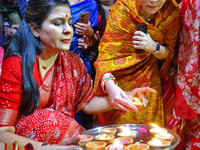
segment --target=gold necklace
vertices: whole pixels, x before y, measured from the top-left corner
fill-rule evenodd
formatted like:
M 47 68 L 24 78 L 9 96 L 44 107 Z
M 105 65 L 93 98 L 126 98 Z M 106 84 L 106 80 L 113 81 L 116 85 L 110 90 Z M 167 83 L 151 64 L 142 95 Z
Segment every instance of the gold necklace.
M 50 58 L 51 62 L 48 66 L 43 64 L 44 61 L 42 60 L 40 56 L 39 57 L 39 64 L 40 64 L 42 69 L 46 70 L 46 69 L 51 67 L 54 63 L 58 55 L 58 52 L 56 55 Z
M 150 22 L 154 15 L 154 14 L 149 18 L 147 18 L 145 14 L 141 8 L 141 10 L 142 14 L 146 21 L 149 22 Z
M 47 66 L 45 64 L 44 66 L 41 58 L 39 55 L 39 64 L 40 64 L 42 69 L 46 70 L 47 68 Z

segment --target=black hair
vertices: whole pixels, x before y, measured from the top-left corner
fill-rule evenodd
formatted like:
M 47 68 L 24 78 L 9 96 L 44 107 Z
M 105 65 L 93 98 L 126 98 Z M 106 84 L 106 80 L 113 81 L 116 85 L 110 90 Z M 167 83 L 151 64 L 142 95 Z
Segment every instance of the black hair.
M 0 12 L 0 37 L 3 31 L 3 24 L 4 22 L 2 14 Z
M 102 8 L 100 0 L 95 0 L 97 4 L 98 10 L 98 12 L 101 17 L 102 21 L 103 22 L 100 22 L 104 24 L 101 24 L 101 27 L 103 25 L 105 28 L 106 24 L 106 17 L 104 9 Z M 113 0 L 113 3 L 117 2 L 115 1 L 117 0 Z
M 27 115 L 35 111 L 39 105 L 39 91 L 38 86 L 33 77 L 33 64 L 34 66 L 36 56 L 42 51 L 42 46 L 39 39 L 34 36 L 29 26 L 29 23 L 34 23 L 37 27 L 41 27 L 42 24 L 44 20 L 50 13 L 50 12 L 55 6 L 67 4 L 69 7 L 69 4 L 67 0 L 29 0 L 28 3 L 24 18 L 21 23 L 19 28 L 17 30 L 10 43 L 6 52 L 5 58 L 12 56 L 21 56 L 22 62 L 22 67 L 23 89 L 23 99 L 22 103 L 19 108 L 19 112 L 23 114 Z

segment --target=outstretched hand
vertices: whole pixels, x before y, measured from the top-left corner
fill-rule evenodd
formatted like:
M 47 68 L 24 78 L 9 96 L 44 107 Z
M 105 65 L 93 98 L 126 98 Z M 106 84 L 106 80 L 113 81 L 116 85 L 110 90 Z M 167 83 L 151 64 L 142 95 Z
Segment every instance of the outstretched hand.
M 76 135 L 74 136 L 69 139 L 64 139 L 59 143 L 57 144 L 60 145 L 66 145 L 77 144 L 80 140 L 80 135 Z
M 132 102 L 132 97 L 138 97 L 143 103 L 145 108 L 147 106 L 148 102 L 148 101 L 144 95 L 143 93 L 150 92 L 150 93 L 154 93 L 155 91 L 154 89 L 147 87 L 133 89 L 132 91 L 126 92 L 125 92 L 118 86 L 113 82 L 111 81 L 106 81 L 111 83 L 107 84 L 106 85 L 106 90 L 108 93 L 109 98 L 110 102 L 110 104 L 114 107 L 122 110 L 125 111 L 135 112 L 139 110 L 138 109 Z
M 143 87 L 141 88 L 136 88 L 129 92 L 127 92 L 128 97 L 129 95 L 130 100 L 132 100 L 132 97 L 137 97 L 142 100 L 142 101 L 144 105 L 144 107 L 146 107 L 148 103 L 148 101 L 144 95 L 143 93 L 150 92 L 150 93 L 154 93 L 157 92 L 153 89 L 148 87 Z

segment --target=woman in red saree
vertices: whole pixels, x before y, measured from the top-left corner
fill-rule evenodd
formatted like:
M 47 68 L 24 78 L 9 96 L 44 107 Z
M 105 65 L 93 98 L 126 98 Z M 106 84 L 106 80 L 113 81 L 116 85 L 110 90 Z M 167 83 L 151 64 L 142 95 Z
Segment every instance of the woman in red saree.
M 78 138 L 77 135 L 85 129 L 76 122 L 74 118 L 76 112 L 82 110 L 87 113 L 91 113 L 108 111 L 114 109 L 108 102 L 108 97 L 94 97 L 93 86 L 92 80 L 86 71 L 83 61 L 73 52 L 69 51 L 70 46 L 73 35 L 72 19 L 70 7 L 67 0 L 29 0 L 25 16 L 19 28 L 13 38 L 6 52 L 2 67 L 2 75 L 0 79 L 0 141 L 4 143 L 11 143 L 17 140 L 20 145 L 25 145 L 29 142 L 33 144 L 34 148 L 40 148 L 41 145 L 47 143 L 63 145 L 70 144 Z M 145 91 L 154 92 L 154 90 L 149 88 L 139 88 L 127 93 L 129 95 L 136 95 L 142 98 L 140 93 Z M 2 132 L 4 125 L 7 129 L 9 125 L 12 126 L 9 131 L 15 130 L 15 134 L 6 131 Z M 130 112 L 136 107 L 127 101 L 127 104 Z M 59 149 L 53 146 L 47 149 Z M 15 142 L 13 147 L 17 148 Z
M 141 112 L 131 113 L 133 112 L 126 112 L 116 109 L 109 112 L 97 115 L 96 122 L 102 125 L 114 124 L 133 123 L 140 124 L 155 123 L 161 126 L 164 126 L 164 121 L 163 106 L 161 84 L 161 79 L 165 76 L 167 72 L 175 52 L 174 48 L 176 43 L 180 25 L 180 12 L 178 4 L 173 0 L 160 0 L 156 1 L 146 0 L 118 0 L 113 6 L 109 15 L 105 32 L 100 42 L 99 49 L 99 55 L 95 65 L 96 70 L 95 87 L 94 85 L 96 95 L 109 95 L 111 102 L 115 107 L 120 108 L 127 107 L 120 103 L 120 101 L 126 101 L 127 97 L 121 90 L 128 91 L 134 88 L 148 86 L 156 90 L 157 92 L 153 94 L 145 94 L 149 102 L 146 108 L 142 109 Z M 113 75 L 118 83 L 118 87 L 114 82 L 110 81 L 106 82 L 105 86 L 100 86 L 106 77 Z M 137 30 L 137 24 L 146 24 L 148 35 Z M 145 52 L 137 54 L 136 49 L 143 49 Z M 113 101 L 113 97 L 118 97 L 117 101 Z
M 200 106 L 199 102 L 200 98 L 200 66 L 199 68 L 200 62 L 200 5 L 200 0 L 183 0 L 181 5 L 182 27 L 180 35 L 179 49 L 178 66 L 177 82 L 176 95 L 177 99 L 175 102 L 174 108 L 176 116 L 181 117 L 179 118 L 187 119 L 186 124 L 186 149 L 195 150 L 200 149 L 200 136 L 199 138 L 200 132 Z

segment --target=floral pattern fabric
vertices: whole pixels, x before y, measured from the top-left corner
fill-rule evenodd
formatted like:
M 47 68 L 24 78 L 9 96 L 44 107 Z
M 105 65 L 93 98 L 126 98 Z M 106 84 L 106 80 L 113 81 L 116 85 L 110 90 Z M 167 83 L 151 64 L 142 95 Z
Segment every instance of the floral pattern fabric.
M 200 110 L 200 71 L 200 0 L 183 0 L 180 6 L 181 6 L 182 23 L 182 27 L 180 35 L 179 50 L 178 65 L 177 86 L 176 95 L 177 99 L 175 102 L 174 108 L 177 116 L 186 119 L 188 119 L 186 125 L 186 150 L 196 150 L 200 149 L 200 114 L 199 116 Z
M 200 70 L 199 66 L 200 62 L 200 27 L 200 1 L 196 0 L 184 0 L 181 5 L 182 23 L 183 24 L 182 29 L 180 35 L 179 54 L 178 63 L 177 89 L 177 99 L 175 107 L 176 113 L 179 116 L 186 119 L 191 119 L 198 115 L 200 112 L 200 105 L 199 101 L 200 97 Z M 184 109 L 184 110 L 180 107 L 183 103 L 186 109 Z
M 145 95 L 149 101 L 149 105 L 140 112 L 126 112 L 119 110 L 115 110 L 102 114 L 97 115 L 101 125 L 131 123 L 137 123 L 137 124 L 153 122 L 162 126 L 164 125 L 163 104 L 162 97 L 161 80 L 166 74 L 175 52 L 174 48 L 177 38 L 180 25 L 180 12 L 178 4 L 173 0 L 167 0 L 162 9 L 155 14 L 155 22 L 151 24 L 142 19 L 139 14 L 140 10 L 140 0 L 117 0 L 111 10 L 109 15 L 105 32 L 99 44 L 99 55 L 95 64 L 96 71 L 95 86 L 94 85 L 96 95 L 105 95 L 101 87 L 101 78 L 104 73 L 111 72 L 115 77 L 120 87 L 121 88 L 126 91 L 130 91 L 134 88 L 148 86 L 154 88 L 157 92 L 153 94 L 147 94 Z M 165 45 L 169 52 L 168 56 L 162 64 L 160 68 L 158 66 L 159 61 L 151 54 L 147 53 L 137 53 L 133 46 L 132 39 L 133 36 L 138 24 L 146 24 L 148 27 L 147 32 L 150 34 L 154 41 L 158 42 L 162 45 Z

